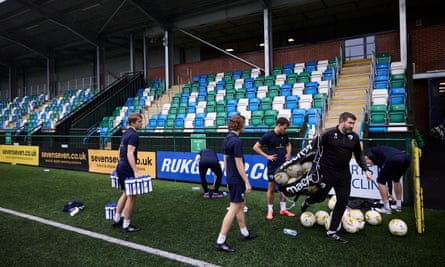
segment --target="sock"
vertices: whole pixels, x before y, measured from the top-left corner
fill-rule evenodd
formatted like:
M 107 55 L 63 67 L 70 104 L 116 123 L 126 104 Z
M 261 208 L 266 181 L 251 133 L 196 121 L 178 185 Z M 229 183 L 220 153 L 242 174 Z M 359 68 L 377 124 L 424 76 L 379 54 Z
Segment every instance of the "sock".
M 268 211 L 273 211 L 273 205 L 272 204 L 268 204 L 267 207 L 268 207 Z
M 242 228 L 240 230 L 242 235 L 245 236 L 249 236 L 249 230 L 248 232 L 247 227 Z
M 130 219 L 126 220 L 124 218 L 123 223 L 123 228 L 128 228 L 130 224 Z
M 402 200 L 397 200 L 396 202 L 396 206 L 399 207 L 403 206 L 402 205 Z
M 329 231 L 331 230 L 327 231 L 327 235 L 331 235 L 336 233 L 336 231 Z
M 217 240 L 217 244 L 221 244 L 225 243 L 226 239 L 226 236 L 221 234 L 219 234 Z
M 384 202 L 384 208 L 386 209 L 390 209 L 390 207 L 389 200 L 388 200 Z
M 280 209 L 282 210 L 286 210 L 286 202 L 280 202 Z
M 120 221 L 121 215 L 120 213 L 115 213 L 115 215 L 113 219 L 115 223 L 118 223 Z

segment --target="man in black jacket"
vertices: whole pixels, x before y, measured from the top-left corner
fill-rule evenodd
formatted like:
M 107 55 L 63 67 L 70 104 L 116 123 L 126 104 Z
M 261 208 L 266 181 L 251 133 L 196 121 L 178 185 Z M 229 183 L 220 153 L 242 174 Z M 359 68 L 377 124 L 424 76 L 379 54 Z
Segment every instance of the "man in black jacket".
M 337 200 L 335 207 L 333 211 L 330 225 L 327 234 L 328 238 L 344 243 L 349 241 L 339 236 L 336 231 L 340 223 L 349 199 L 351 188 L 351 184 L 350 161 L 353 153 L 359 165 L 366 173 L 367 178 L 371 179 L 371 173 L 368 168 L 362 157 L 362 151 L 358 135 L 352 131 L 355 124 L 356 118 L 354 114 L 348 112 L 340 113 L 339 124 L 335 127 L 328 129 L 320 136 L 315 138 L 311 145 L 322 150 L 322 155 L 320 159 L 320 172 L 322 176 L 322 181 L 325 186 L 309 197 L 302 203 L 301 209 L 303 213 L 312 204 L 325 200 L 331 188 L 334 188 Z

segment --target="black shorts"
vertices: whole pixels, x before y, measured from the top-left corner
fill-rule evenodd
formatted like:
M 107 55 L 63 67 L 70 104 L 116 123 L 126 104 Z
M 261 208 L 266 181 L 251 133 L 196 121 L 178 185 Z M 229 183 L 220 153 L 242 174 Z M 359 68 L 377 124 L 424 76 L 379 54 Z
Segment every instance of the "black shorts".
M 229 191 L 230 197 L 230 202 L 233 203 L 240 203 L 244 202 L 244 197 L 246 189 L 246 187 L 244 183 L 239 183 L 241 184 L 228 184 Z
M 377 182 L 380 184 L 386 184 L 386 183 L 394 181 L 395 182 L 399 182 L 401 178 L 405 173 L 409 167 L 410 163 L 408 156 L 404 154 L 400 154 L 391 158 L 391 159 L 387 161 L 380 171 L 379 176 L 378 174 Z
M 118 180 L 122 190 L 125 190 L 125 179 L 130 177 L 134 177 L 134 171 L 133 173 L 132 169 L 120 168 L 118 166 L 117 171 L 117 173 L 119 178 Z

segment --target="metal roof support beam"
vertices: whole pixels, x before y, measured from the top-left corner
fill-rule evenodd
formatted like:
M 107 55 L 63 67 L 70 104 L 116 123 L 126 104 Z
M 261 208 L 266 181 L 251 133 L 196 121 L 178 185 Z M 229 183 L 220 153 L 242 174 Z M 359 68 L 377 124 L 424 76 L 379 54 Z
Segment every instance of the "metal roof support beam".
M 265 76 L 266 76 L 270 75 L 270 71 L 272 67 L 273 63 L 272 42 L 272 26 L 271 13 L 269 8 L 265 8 L 263 13 L 264 15 L 263 21 L 264 25 L 264 68 Z
M 181 32 L 203 43 L 225 54 L 242 62 L 252 67 L 257 68 L 258 68 L 264 71 L 264 69 L 259 66 L 258 66 L 253 63 L 246 60 L 242 58 L 232 54 L 206 41 L 184 30 L 180 29 L 177 29 Z
M 15 0 L 24 6 L 38 13 L 47 19 L 58 25 L 63 27 L 70 31 L 95 47 L 97 46 L 95 40 L 96 38 L 92 36 L 88 36 L 88 34 L 79 30 L 73 25 L 71 25 L 64 20 L 63 18 L 51 13 L 47 12 L 46 10 L 35 4 L 31 1 L 27 0 Z
M 98 32 L 97 35 L 100 35 L 102 32 L 111 21 L 114 17 L 119 11 L 126 2 L 126 0 L 123 0 L 122 2 L 109 18 L 107 20 Z
M 169 32 L 166 30 L 164 33 L 163 43 L 164 47 L 165 59 L 165 86 L 168 93 L 170 86 L 169 80 L 170 82 L 170 74 L 169 76 L 170 71 L 169 51 Z
M 162 28 L 166 30 L 168 23 L 163 19 L 153 14 L 162 14 L 159 12 L 157 12 L 157 8 L 153 6 L 147 6 L 147 2 L 153 5 L 155 1 L 134 0 L 129 0 L 129 4 L 130 3 L 138 9 L 146 16 L 152 21 L 154 22 Z
M 406 15 L 406 0 L 399 0 L 399 15 L 400 35 L 400 56 L 402 64 L 406 67 L 407 65 L 407 36 Z
M 46 69 L 47 75 L 47 92 L 49 99 L 54 98 L 57 94 L 57 90 L 55 86 L 55 64 L 54 49 L 50 49 L 50 54 L 47 58 L 47 65 Z
M 17 92 L 16 88 L 17 88 L 17 81 L 16 66 L 14 65 L 10 65 L 9 68 L 9 86 L 7 94 L 7 97 L 9 97 L 11 101 L 12 100 L 14 96 L 12 94 L 13 90 L 15 92 Z M 11 89 L 14 88 L 15 90 Z
M 144 81 L 146 84 L 149 78 L 148 69 L 148 59 L 147 42 L 147 38 L 144 29 L 143 38 L 142 36 L 143 46 L 143 69 Z
M 22 47 L 45 58 L 47 58 L 48 57 L 46 53 L 39 51 L 26 44 L 23 43 L 23 42 L 12 39 L 1 34 L 0 33 L 0 38 L 4 39 Z
M 135 37 L 134 32 L 131 32 L 130 34 L 129 43 L 130 49 L 129 47 L 130 53 L 130 72 L 133 73 L 135 72 Z
M 100 44 L 99 44 L 96 49 L 96 85 L 98 90 L 101 91 L 105 88 L 105 73 L 104 68 L 105 70 L 104 54 L 104 50 Z

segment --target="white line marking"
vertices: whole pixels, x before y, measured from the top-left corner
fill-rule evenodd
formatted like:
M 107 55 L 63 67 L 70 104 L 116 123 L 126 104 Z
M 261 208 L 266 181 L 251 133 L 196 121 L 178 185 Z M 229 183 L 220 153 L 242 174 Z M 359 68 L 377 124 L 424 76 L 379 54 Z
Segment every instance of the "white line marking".
M 68 225 L 45 219 L 31 215 L 0 207 L 1 212 L 9 214 L 31 220 L 55 227 L 65 230 L 77 233 L 94 238 L 106 241 L 118 245 L 127 247 L 172 260 L 184 263 L 195 266 L 216 267 L 219 266 L 206 262 L 187 257 L 173 253 L 154 248 L 123 240 L 102 234 L 75 227 Z

